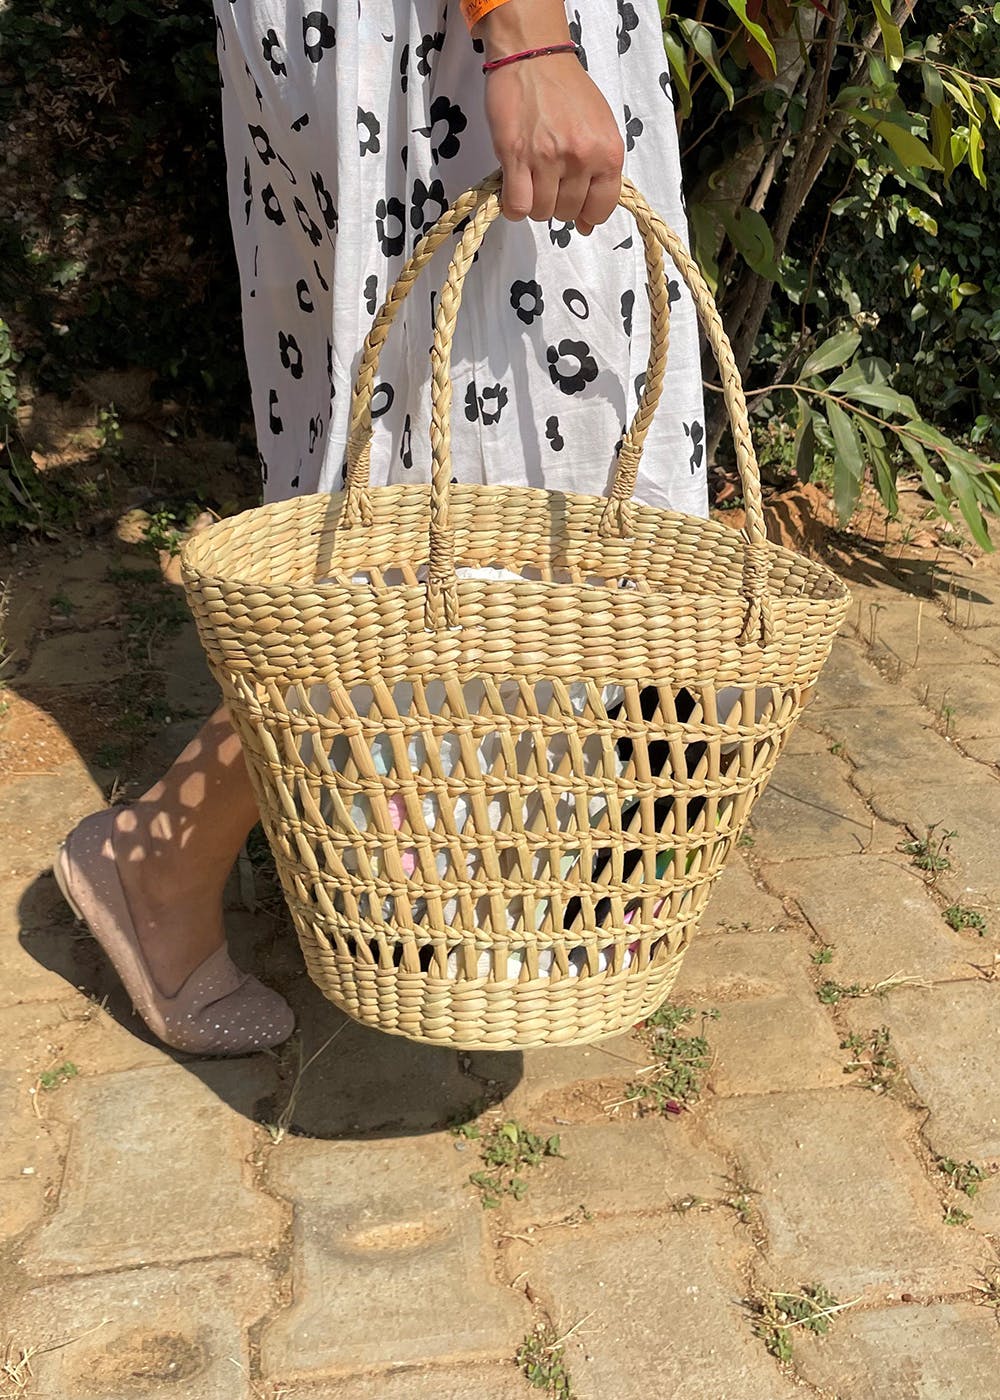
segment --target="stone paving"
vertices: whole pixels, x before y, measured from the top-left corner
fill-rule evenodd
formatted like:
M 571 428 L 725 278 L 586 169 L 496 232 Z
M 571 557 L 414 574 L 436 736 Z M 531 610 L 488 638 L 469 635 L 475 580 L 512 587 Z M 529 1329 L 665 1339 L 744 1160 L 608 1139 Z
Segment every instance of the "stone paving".
M 599 1047 L 471 1056 L 411 1045 L 349 1024 L 307 981 L 278 901 L 264 896 L 251 913 L 234 880 L 229 923 L 236 952 L 293 999 L 301 1030 L 282 1052 L 222 1063 L 170 1054 L 151 1043 L 92 942 L 72 926 L 47 867 L 64 828 L 107 798 L 118 772 L 98 741 L 100 692 L 127 674 L 108 565 L 142 563 L 96 547 L 85 554 L 14 560 L 10 707 L 0 733 L 0 1038 L 5 1050 L 0 1088 L 0 1400 L 293 1400 L 514 1400 L 536 1394 L 514 1357 L 534 1327 L 547 1323 L 560 1340 L 576 1400 L 988 1400 L 996 1394 L 1000 1306 L 1000 864 L 1000 571 L 956 556 L 936 573 L 907 560 L 866 563 L 848 628 L 689 950 L 673 1002 L 702 1012 L 711 1058 L 699 1098 L 680 1114 L 636 1116 L 624 1088 L 649 1065 L 648 1049 L 636 1032 Z M 561 1154 L 525 1171 L 526 1192 L 487 1212 L 470 1180 L 480 1143 L 448 1129 L 485 1096 L 497 1103 L 482 1116 L 560 1137 Z M 167 641 L 156 735 L 123 772 L 138 782 L 181 743 L 213 696 L 190 627 Z M 784 1361 L 762 1314 L 816 1284 L 836 1300 L 825 1337 L 800 1324 L 783 1330 Z M 69 626 L 47 607 L 57 585 Z M 948 864 L 921 870 L 927 850 Z

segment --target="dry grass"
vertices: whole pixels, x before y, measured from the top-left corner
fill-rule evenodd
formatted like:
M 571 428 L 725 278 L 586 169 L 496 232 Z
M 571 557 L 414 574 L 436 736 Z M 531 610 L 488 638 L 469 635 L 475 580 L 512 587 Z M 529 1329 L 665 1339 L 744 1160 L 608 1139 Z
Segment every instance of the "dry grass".
M 0 1400 L 23 1400 L 28 1394 L 28 1387 L 34 1376 L 31 1364 L 33 1358 L 59 1350 L 72 1345 L 106 1325 L 106 1319 L 75 1337 L 41 1346 L 21 1346 L 9 1338 L 4 1345 L 0 1363 Z
M 12 1341 L 7 1341 L 0 1364 L 0 1400 L 21 1400 L 33 1375 L 31 1367 L 31 1358 L 39 1352 L 39 1348 L 19 1347 Z

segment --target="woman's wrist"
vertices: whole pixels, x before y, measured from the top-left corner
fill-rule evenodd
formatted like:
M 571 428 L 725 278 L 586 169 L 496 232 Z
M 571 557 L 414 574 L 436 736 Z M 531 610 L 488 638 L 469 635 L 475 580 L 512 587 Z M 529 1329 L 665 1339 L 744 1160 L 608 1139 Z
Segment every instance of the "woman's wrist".
M 473 27 L 473 36 L 485 44 L 485 60 L 489 61 L 520 51 L 569 41 L 570 33 L 562 0 L 507 0 L 490 12 Z

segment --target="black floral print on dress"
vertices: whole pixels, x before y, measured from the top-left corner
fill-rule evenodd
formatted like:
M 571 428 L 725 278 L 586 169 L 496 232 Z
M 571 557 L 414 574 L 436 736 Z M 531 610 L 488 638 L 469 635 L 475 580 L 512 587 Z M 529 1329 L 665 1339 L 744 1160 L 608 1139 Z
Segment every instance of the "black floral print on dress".
M 413 464 L 412 451 L 412 437 L 411 416 L 406 414 L 401 433 L 399 457 L 404 469 L 410 470 Z
M 315 309 L 308 283 L 305 278 L 300 278 L 296 284 L 296 296 L 298 305 L 301 310 L 308 314 L 314 313 Z
M 690 472 L 693 476 L 701 465 L 704 454 L 704 428 L 700 422 L 695 421 L 689 425 L 686 421 L 683 425 L 685 435 L 691 439 L 692 449 L 689 464 Z
M 263 110 L 262 92 L 257 84 L 249 65 L 245 65 L 245 69 L 246 75 L 250 80 L 253 86 L 256 101 L 259 111 Z
M 471 423 L 479 419 L 485 426 L 491 426 L 499 422 L 509 397 L 507 389 L 499 383 L 485 387 L 480 394 L 473 379 L 467 386 L 465 397 L 465 416 Z
M 309 115 L 307 111 L 291 123 L 290 130 L 297 133 L 300 132 L 309 125 Z
M 297 214 L 300 226 L 314 247 L 319 246 L 323 240 L 323 235 L 319 228 L 309 214 L 303 202 L 298 196 L 293 196 L 293 204 Z
M 618 49 L 619 55 L 624 55 L 631 47 L 631 34 L 638 26 L 638 17 L 634 7 L 630 0 L 618 0 Z
M 309 451 L 311 455 L 314 452 L 317 440 L 324 434 L 324 422 L 321 414 L 315 417 L 310 417 L 309 424 Z
M 266 217 L 273 223 L 280 225 L 285 224 L 285 216 L 272 185 L 270 183 L 261 190 L 261 198 Z
M 434 179 L 428 186 L 419 178 L 414 181 L 410 219 L 412 227 L 423 232 L 430 228 L 448 208 L 448 202 L 441 179 Z
M 585 71 L 589 71 L 586 53 L 583 47 L 583 33 L 581 19 L 579 10 L 575 10 L 574 15 L 568 26 L 571 40 L 577 45 L 580 52 L 580 61 Z
M 632 333 L 635 295 L 633 289 L 628 289 L 621 295 L 620 310 L 623 327 L 626 336 L 631 337 Z
M 589 303 L 583 292 L 575 288 L 568 288 L 563 293 L 563 301 L 568 310 L 580 320 L 588 319 L 590 312 Z
M 379 153 L 381 149 L 380 135 L 381 131 L 381 125 L 374 112 L 368 112 L 359 107 L 357 115 L 359 143 L 362 156 Z
M 468 122 L 464 112 L 445 95 L 438 95 L 431 104 L 429 112 L 431 126 L 420 129 L 420 134 L 430 139 L 432 162 L 437 163 L 443 159 L 450 159 L 458 154 L 460 147 L 460 134 L 466 129 Z
M 269 392 L 269 428 L 273 435 L 280 435 L 283 431 L 283 422 L 278 412 L 279 406 L 279 401 L 277 391 L 272 387 Z
M 552 450 L 556 452 L 561 452 L 565 445 L 564 439 L 561 434 L 558 416 L 553 415 L 546 420 L 545 429 L 545 436 Z
M 364 288 L 365 306 L 366 311 L 369 316 L 374 316 L 378 303 L 378 279 L 376 275 L 372 274 L 367 277 Z
M 319 211 L 328 229 L 335 230 L 338 224 L 338 215 L 331 196 L 324 183 L 322 173 L 313 171 L 311 177 L 314 192 Z
M 282 165 L 292 184 L 298 183 L 293 170 L 278 152 L 274 149 L 269 136 L 264 128 L 255 124 L 249 124 L 248 129 L 256 151 L 262 163 L 268 167 L 275 159 Z
M 627 151 L 631 152 L 635 147 L 636 142 L 644 130 L 644 125 L 641 119 L 633 114 L 631 109 L 627 103 L 624 108 L 626 145 Z
M 249 157 L 244 157 L 244 169 L 243 190 L 245 198 L 245 223 L 249 225 L 253 199 L 253 189 L 251 177 Z
M 287 76 L 287 69 L 283 59 L 282 46 L 277 34 L 273 28 L 269 28 L 262 39 L 262 51 L 264 59 L 269 65 L 274 76 Z
M 661 90 L 666 98 L 673 104 L 673 96 L 671 80 L 669 71 L 664 71 L 660 73 L 658 81 Z
M 371 401 L 371 416 L 374 421 L 389 412 L 395 399 L 395 390 L 389 382 L 381 382 L 373 389 Z
M 293 379 L 301 379 L 303 375 L 303 360 L 301 351 L 294 334 L 279 331 L 278 336 L 279 355 L 281 364 L 291 375 Z
M 408 89 L 408 73 L 410 49 L 409 44 L 405 44 L 401 52 L 399 65 L 400 85 L 401 91 L 404 95 Z
M 563 223 L 550 219 L 548 226 L 550 240 L 553 245 L 560 248 L 565 248 L 569 245 L 574 225 L 570 222 Z
M 402 254 L 405 244 L 405 230 L 406 210 L 401 200 L 392 195 L 387 199 L 380 199 L 375 206 L 376 224 L 376 232 L 383 255 L 387 258 L 397 257 Z
M 518 318 L 526 325 L 531 325 L 544 309 L 544 301 L 540 284 L 534 280 L 518 280 L 512 283 L 510 290 L 510 303 Z
M 598 366 L 587 343 L 566 338 L 560 341 L 558 346 L 549 345 L 546 354 L 551 380 L 566 395 L 582 393 L 588 384 L 597 378 Z M 576 361 L 576 367 L 567 371 L 561 363 Z
M 439 32 L 431 34 L 425 34 L 415 49 L 417 60 L 417 71 L 420 76 L 425 77 L 429 76 L 431 72 L 430 55 L 435 52 L 440 53 L 443 48 L 445 34 Z
M 319 63 L 326 51 L 334 47 L 336 40 L 335 30 L 323 10 L 310 11 L 302 18 L 304 53 L 314 63 Z
M 263 127 L 253 124 L 249 124 L 248 129 L 253 144 L 262 163 L 267 166 L 277 158 L 269 136 Z

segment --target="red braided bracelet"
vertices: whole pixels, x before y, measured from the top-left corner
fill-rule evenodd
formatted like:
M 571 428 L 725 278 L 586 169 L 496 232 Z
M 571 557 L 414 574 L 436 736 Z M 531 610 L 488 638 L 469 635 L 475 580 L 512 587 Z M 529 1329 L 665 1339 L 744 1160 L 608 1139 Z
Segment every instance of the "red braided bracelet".
M 482 65 L 482 70 L 485 74 L 519 61 L 550 55 L 564 53 L 574 53 L 578 59 L 582 59 L 582 49 L 580 45 L 570 41 L 553 45 L 530 49 L 487 62 Z

